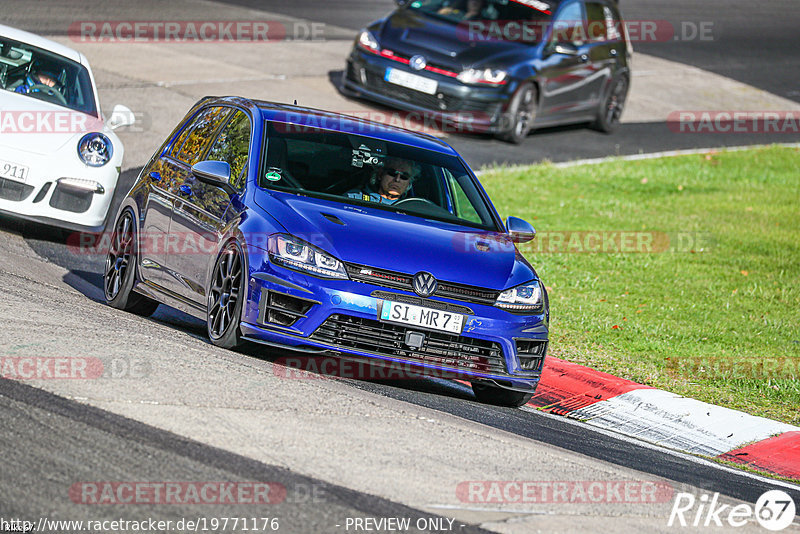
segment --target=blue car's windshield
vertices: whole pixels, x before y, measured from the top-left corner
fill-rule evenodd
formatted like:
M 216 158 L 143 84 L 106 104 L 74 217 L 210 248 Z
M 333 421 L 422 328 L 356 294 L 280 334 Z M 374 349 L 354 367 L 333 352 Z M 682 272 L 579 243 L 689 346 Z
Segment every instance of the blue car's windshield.
M 30 45 L 5 38 L 0 36 L 0 89 L 47 101 L 70 109 L 98 116 L 93 89 L 87 69 L 83 66 L 64 57 Z
M 267 128 L 266 143 L 259 181 L 261 187 L 350 203 L 370 206 L 492 231 L 501 231 L 492 209 L 481 193 L 474 179 L 456 157 L 402 144 L 388 142 L 364 136 L 284 123 L 268 123 Z

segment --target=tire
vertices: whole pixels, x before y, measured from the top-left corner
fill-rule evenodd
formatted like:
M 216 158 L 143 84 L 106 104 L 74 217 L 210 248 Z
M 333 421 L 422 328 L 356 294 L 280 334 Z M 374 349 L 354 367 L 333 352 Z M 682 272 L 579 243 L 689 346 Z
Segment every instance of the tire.
M 620 119 L 623 112 L 629 88 L 629 82 L 626 75 L 622 75 L 615 80 L 610 87 L 609 91 L 598 110 L 597 116 L 593 124 L 593 128 L 604 133 L 612 133 L 617 129 L 620 123 Z
M 524 405 L 533 397 L 533 392 L 525 393 L 488 385 L 478 382 L 473 382 L 471 385 L 474 393 L 478 401 L 482 403 L 502 406 L 515 407 L 519 407 Z
M 496 136 L 500 139 L 515 144 L 519 144 L 523 142 L 532 128 L 533 123 L 536 117 L 537 111 L 538 92 L 536 88 L 533 84 L 527 82 L 522 84 L 513 97 L 507 116 L 510 117 L 511 123 L 509 127 Z
M 242 344 L 240 325 L 240 318 L 246 289 L 244 281 L 244 262 L 243 253 L 237 243 L 231 241 L 223 250 L 215 264 L 208 293 L 207 306 L 207 329 L 209 338 L 215 346 L 230 349 L 234 349 Z
M 112 307 L 143 316 L 151 316 L 160 304 L 156 301 L 132 291 L 135 281 L 138 242 L 135 218 L 131 210 L 127 209 L 120 216 L 115 224 L 105 264 L 104 279 L 104 293 L 107 303 Z

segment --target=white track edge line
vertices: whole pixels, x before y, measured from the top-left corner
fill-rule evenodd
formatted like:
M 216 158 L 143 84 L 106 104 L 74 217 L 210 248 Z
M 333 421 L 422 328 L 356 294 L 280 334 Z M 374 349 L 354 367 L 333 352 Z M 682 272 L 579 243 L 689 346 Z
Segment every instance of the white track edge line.
M 648 449 L 668 454 L 701 465 L 721 470 L 733 474 L 747 477 L 758 481 L 783 487 L 797 491 L 800 490 L 800 485 L 770 478 L 715 462 L 705 457 L 696 456 L 682 451 L 661 446 L 626 435 L 597 427 L 562 416 L 550 414 L 524 405 L 521 410 L 534 413 L 565 422 L 571 425 L 586 429 Z M 638 471 L 642 470 L 628 467 Z

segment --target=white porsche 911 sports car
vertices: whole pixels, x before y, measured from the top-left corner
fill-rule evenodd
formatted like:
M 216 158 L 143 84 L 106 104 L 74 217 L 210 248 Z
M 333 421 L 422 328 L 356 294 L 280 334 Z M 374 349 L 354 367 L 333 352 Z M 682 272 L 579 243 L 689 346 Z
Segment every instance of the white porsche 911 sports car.
M 0 212 L 22 218 L 68 229 L 89 232 L 102 231 L 120 173 L 124 150 L 121 142 L 112 129 L 133 124 L 133 113 L 123 106 L 116 106 L 107 122 L 101 111 L 94 79 L 87 60 L 83 54 L 57 43 L 30 33 L 0 25 Z

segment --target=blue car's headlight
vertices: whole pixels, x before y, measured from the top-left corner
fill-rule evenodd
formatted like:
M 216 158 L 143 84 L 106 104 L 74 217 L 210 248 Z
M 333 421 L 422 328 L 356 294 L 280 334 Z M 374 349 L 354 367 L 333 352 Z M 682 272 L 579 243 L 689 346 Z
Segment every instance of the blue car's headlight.
M 272 262 L 285 267 L 321 277 L 339 279 L 348 279 L 343 263 L 331 255 L 295 237 L 284 234 L 277 234 L 270 237 L 269 242 L 269 248 L 270 258 Z
M 109 138 L 100 133 L 95 132 L 84 135 L 78 143 L 78 155 L 85 164 L 92 167 L 100 167 L 109 162 L 113 154 L 113 146 Z
M 497 299 L 495 306 L 511 312 L 535 312 L 543 310 L 543 294 L 541 285 L 539 281 L 533 281 L 507 290 L 501 293 Z

